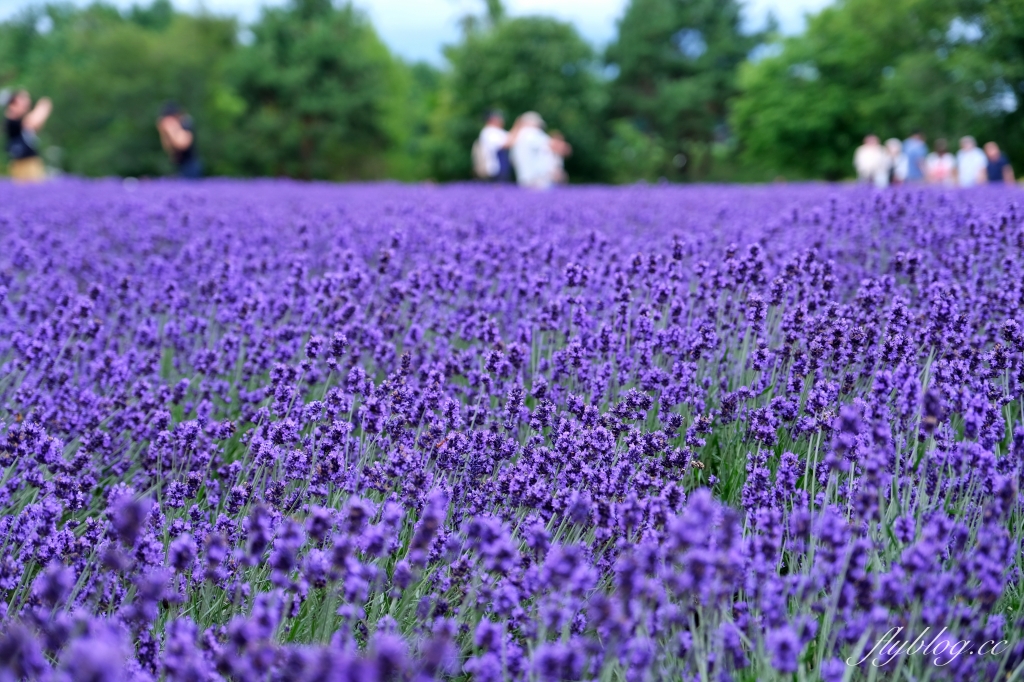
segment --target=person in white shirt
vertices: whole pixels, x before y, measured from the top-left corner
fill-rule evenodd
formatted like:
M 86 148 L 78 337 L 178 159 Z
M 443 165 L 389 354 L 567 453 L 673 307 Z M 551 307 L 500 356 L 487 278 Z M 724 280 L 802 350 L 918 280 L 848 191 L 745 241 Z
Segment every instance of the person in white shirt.
M 491 111 L 483 128 L 473 146 L 472 153 L 474 172 L 479 178 L 500 182 L 509 182 L 511 178 L 511 170 L 508 158 L 510 138 L 508 133 L 504 128 L 504 117 L 500 111 Z
M 545 124 L 540 115 L 535 112 L 528 112 L 520 116 L 513 128 L 510 155 L 510 159 L 515 171 L 517 181 L 520 186 L 537 189 L 547 189 L 555 183 L 558 169 L 558 159 L 552 139 L 542 130 Z
M 938 139 L 935 143 L 935 150 L 926 157 L 925 168 L 926 180 L 930 183 L 949 187 L 956 185 L 956 159 L 948 150 L 946 139 Z
M 971 136 L 963 136 L 960 141 L 960 150 L 957 154 L 957 179 L 960 187 L 973 187 L 983 181 L 988 164 L 988 160 L 984 152 L 978 148 L 975 139 Z
M 864 138 L 864 143 L 855 152 L 854 165 L 859 181 L 871 183 L 880 188 L 887 187 L 889 183 L 890 173 L 892 166 L 892 159 L 887 150 L 881 144 L 879 139 L 876 135 L 870 134 Z

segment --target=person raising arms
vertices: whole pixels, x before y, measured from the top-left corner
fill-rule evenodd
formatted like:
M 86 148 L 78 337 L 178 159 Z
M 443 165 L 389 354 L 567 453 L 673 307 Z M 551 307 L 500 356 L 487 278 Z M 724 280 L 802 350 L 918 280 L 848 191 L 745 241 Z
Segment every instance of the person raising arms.
M 39 155 L 37 134 L 45 124 L 52 111 L 52 101 L 44 96 L 33 106 L 30 94 L 27 90 L 21 89 L 14 92 L 5 103 L 5 126 L 7 137 L 6 147 L 9 158 L 9 173 L 15 182 L 38 182 L 45 179 L 45 168 Z
M 202 170 L 201 163 L 196 150 L 195 135 L 192 120 L 178 105 L 172 102 L 168 102 L 163 107 L 156 125 L 159 133 L 162 146 L 176 167 L 179 178 L 196 179 L 201 178 Z

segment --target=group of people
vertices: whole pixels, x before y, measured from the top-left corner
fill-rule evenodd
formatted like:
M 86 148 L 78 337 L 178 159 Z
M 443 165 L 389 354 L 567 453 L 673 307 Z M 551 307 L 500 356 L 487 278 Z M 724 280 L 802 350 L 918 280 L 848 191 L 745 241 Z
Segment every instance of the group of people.
M 37 182 L 46 179 L 46 169 L 40 154 L 38 134 L 52 114 L 53 106 L 50 98 L 42 97 L 34 105 L 30 94 L 25 88 L 12 91 L 6 90 L 0 93 L 0 105 L 4 110 L 6 138 L 6 149 L 9 159 L 8 171 L 12 179 L 17 182 Z M 196 148 L 195 136 L 191 118 L 176 104 L 168 102 L 162 108 L 156 122 L 161 145 L 174 165 L 179 176 L 185 178 L 199 178 L 202 173 L 202 166 Z
M 472 148 L 473 173 L 479 178 L 498 183 L 511 183 L 514 169 L 515 179 L 519 186 L 537 189 L 544 189 L 568 181 L 564 168 L 564 159 L 572 154 L 572 148 L 556 130 L 549 135 L 545 130 L 545 122 L 539 114 L 533 111 L 527 112 L 518 117 L 510 130 L 505 130 L 504 115 L 499 111 L 490 111 L 486 117 L 486 122 Z
M 968 135 L 960 139 L 960 148 L 954 157 L 944 139 L 936 140 L 933 152 L 929 150 L 924 136 L 920 131 L 916 131 L 904 141 L 892 137 L 883 145 L 877 135 L 868 134 L 854 156 L 854 165 L 859 180 L 880 187 L 906 183 L 925 183 L 947 186 L 970 187 L 981 184 L 999 184 L 1014 185 L 1014 170 L 996 142 L 988 142 L 980 149 L 974 137 Z
M 877 135 L 868 134 L 854 156 L 854 165 L 859 180 L 881 187 L 904 183 L 921 183 L 965 187 L 986 183 L 1011 185 L 1016 183 L 1012 166 L 995 142 L 987 142 L 981 150 L 972 136 L 961 137 L 959 150 L 954 157 L 943 139 L 938 139 L 930 152 L 923 134 L 917 131 L 904 141 L 892 137 L 883 145 Z M 504 115 L 499 111 L 490 111 L 472 149 L 473 170 L 477 177 L 496 183 L 510 183 L 514 179 L 522 187 L 544 189 L 567 181 L 563 160 L 572 153 L 572 149 L 559 132 L 546 133 L 543 117 L 532 111 L 519 115 L 510 130 L 505 130 Z M 44 97 L 33 103 L 28 90 L 0 91 L 0 105 L 4 110 L 9 173 L 13 180 L 25 182 L 40 181 L 47 176 L 41 157 L 37 135 L 52 114 L 53 106 L 49 98 Z M 156 123 L 161 144 L 181 178 L 199 178 L 203 172 L 197 150 L 192 119 L 175 103 L 164 104 Z

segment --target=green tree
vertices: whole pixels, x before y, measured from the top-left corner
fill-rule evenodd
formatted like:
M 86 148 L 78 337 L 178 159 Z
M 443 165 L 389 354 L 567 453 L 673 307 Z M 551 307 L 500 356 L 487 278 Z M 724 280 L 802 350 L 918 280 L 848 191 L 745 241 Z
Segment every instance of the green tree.
M 293 0 L 287 7 L 266 9 L 253 27 L 254 43 L 239 51 L 230 72 L 235 92 L 245 105 L 236 130 L 229 136 L 232 142 L 225 151 L 233 166 L 246 175 L 292 176 L 301 178 L 348 179 L 381 177 L 387 172 L 387 155 L 394 145 L 396 90 L 401 84 L 401 72 L 365 17 L 350 4 L 335 6 L 330 0 Z
M 744 66 L 741 71 L 742 94 L 735 103 L 731 120 L 742 145 L 745 162 L 762 167 L 766 174 L 782 173 L 800 177 L 823 177 L 833 179 L 852 176 L 852 154 L 867 132 L 903 138 L 918 127 L 932 137 L 953 137 L 973 131 L 986 115 L 986 97 L 975 87 L 986 67 L 975 41 L 963 41 L 955 31 L 965 5 L 954 0 L 842 0 L 810 19 L 806 33 L 780 41 L 781 51 L 776 55 Z
M 972 59 L 960 59 L 965 78 L 975 78 L 971 104 L 975 114 L 974 129 L 980 137 L 997 141 L 1015 164 L 1019 176 L 1024 168 L 1024 4 L 1017 0 L 965 0 L 961 15 L 957 21 L 955 34 L 958 52 L 971 54 Z
M 153 124 L 162 101 L 169 99 L 177 100 L 197 118 L 200 153 L 216 157 L 217 136 L 214 131 L 220 115 L 216 104 L 220 80 L 218 66 L 235 45 L 236 24 L 233 20 L 203 15 L 193 16 L 170 13 L 168 3 L 158 0 L 150 7 L 131 10 L 128 19 L 111 6 L 95 4 L 81 10 L 68 6 L 52 6 L 30 11 L 4 26 L 18 37 L 17 51 L 0 57 L 0 70 L 8 80 L 28 87 L 35 95 L 51 95 L 55 108 L 42 136 L 45 144 L 63 150 L 61 163 L 65 170 L 82 175 L 152 175 L 171 171 Z M 49 16 L 53 26 L 45 34 L 37 31 L 40 16 Z
M 675 167 L 669 161 L 679 153 L 702 160 L 700 164 L 690 163 L 684 167 L 690 177 L 706 177 L 711 160 L 710 144 L 727 136 L 726 124 L 730 99 L 737 93 L 736 75 L 738 66 L 763 38 L 762 34 L 746 34 L 741 28 L 741 5 L 735 0 L 631 0 L 619 24 L 617 40 L 606 50 L 605 61 L 618 72 L 610 85 L 610 105 L 612 116 L 631 119 L 639 131 L 663 141 L 667 149 L 661 171 L 669 175 Z
M 150 6 L 133 5 L 128 12 L 128 19 L 143 27 L 158 30 L 166 29 L 173 22 L 175 12 L 169 0 L 154 0 Z
M 665 167 L 668 155 L 663 143 L 657 136 L 643 133 L 627 119 L 618 119 L 611 123 L 611 136 L 607 145 L 607 152 L 610 158 L 614 159 L 610 173 L 610 180 L 615 183 L 628 183 L 644 180 L 650 182 L 658 179 Z
M 25 86 L 28 75 L 29 66 L 35 54 L 46 46 L 47 37 L 37 29 L 44 16 L 53 21 L 56 16 L 58 21 L 67 12 L 67 8 L 50 6 L 29 6 L 6 21 L 0 24 L 0 83 L 4 86 Z
M 431 174 L 430 159 L 430 126 L 432 113 L 437 106 L 442 77 L 441 71 L 429 63 L 419 62 L 408 64 L 401 61 L 398 66 L 397 86 L 394 90 L 395 101 L 389 107 L 393 113 L 389 124 L 394 143 L 388 156 L 388 177 L 401 180 L 419 180 L 427 177 Z
M 482 125 L 485 112 L 496 107 L 504 110 L 509 120 L 526 111 L 535 110 L 543 116 L 550 130 L 560 130 L 573 147 L 574 153 L 566 162 L 566 170 L 573 180 L 599 180 L 606 176 L 602 153 L 604 132 L 601 124 L 604 106 L 604 91 L 595 71 L 595 54 L 571 24 L 544 17 L 501 18 L 502 12 L 490 6 L 488 27 L 468 29 L 462 43 L 444 50 L 451 67 L 443 84 L 433 122 L 431 152 L 434 175 L 440 179 L 468 178 L 471 174 L 470 148 Z

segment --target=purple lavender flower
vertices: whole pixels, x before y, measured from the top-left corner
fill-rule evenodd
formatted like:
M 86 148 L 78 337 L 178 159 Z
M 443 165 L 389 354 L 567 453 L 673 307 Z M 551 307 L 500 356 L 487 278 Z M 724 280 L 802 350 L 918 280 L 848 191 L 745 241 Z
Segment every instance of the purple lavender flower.
M 798 667 L 798 661 L 802 646 L 795 632 L 789 626 L 785 626 L 768 631 L 765 638 L 765 644 L 769 654 L 772 667 L 778 671 L 787 674 L 796 672 Z
M 0 536 L 0 679 L 403 679 L 730 679 L 762 674 L 844 677 L 857 646 L 895 627 L 948 627 L 953 638 L 1012 640 L 1024 461 L 1024 430 L 1018 408 L 1024 391 L 1024 215 L 1012 193 L 799 185 L 779 187 L 571 187 L 540 196 L 475 186 L 338 186 L 276 182 L 144 183 L 129 193 L 118 183 L 68 180 L 37 190 L 0 184 Z M 1001 657 L 960 656 L 941 670 L 955 679 L 989 679 L 1015 670 L 1023 650 L 1013 646 Z M 909 679 L 937 674 L 924 657 L 904 657 L 899 672 Z
M 137 499 L 127 496 L 120 496 L 115 499 L 110 508 L 112 524 L 117 536 L 125 545 L 130 546 L 134 545 L 152 505 L 151 501 L 147 499 Z

